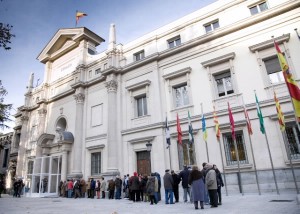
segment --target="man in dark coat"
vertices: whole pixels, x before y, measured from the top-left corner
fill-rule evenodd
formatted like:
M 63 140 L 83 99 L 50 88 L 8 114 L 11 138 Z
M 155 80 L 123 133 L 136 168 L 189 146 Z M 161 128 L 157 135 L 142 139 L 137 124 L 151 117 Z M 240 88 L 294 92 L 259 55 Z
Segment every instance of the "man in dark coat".
M 4 189 L 4 183 L 2 179 L 0 181 L 0 199 L 1 197 L 2 192 Z
M 169 169 L 167 169 L 166 171 L 165 169 L 165 174 L 163 178 L 165 191 L 165 202 L 166 204 L 174 204 L 173 199 L 173 186 L 174 184 L 172 176 Z M 169 199 L 170 199 L 170 203 L 169 203 Z
M 173 185 L 173 190 L 176 204 L 177 203 L 179 202 L 179 184 L 181 180 L 178 175 L 178 174 L 175 173 L 174 170 L 171 170 L 171 174 L 173 179 L 174 184 Z
M 91 199 L 94 199 L 95 193 L 96 181 L 92 178 L 91 177 L 90 188 Z
M 190 172 L 187 166 L 184 166 L 184 168 L 179 174 L 179 176 L 182 181 L 182 185 L 184 192 L 184 201 L 186 204 L 187 200 L 187 195 L 189 195 L 190 201 L 192 203 L 191 193 L 190 188 L 188 182 L 188 180 Z

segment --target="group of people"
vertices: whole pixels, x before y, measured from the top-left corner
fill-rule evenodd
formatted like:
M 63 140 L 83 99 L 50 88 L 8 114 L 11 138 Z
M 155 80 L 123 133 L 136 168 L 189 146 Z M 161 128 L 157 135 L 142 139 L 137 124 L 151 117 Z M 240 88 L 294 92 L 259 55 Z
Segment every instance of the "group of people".
M 172 169 L 171 174 L 169 169 L 165 170 L 165 174 L 163 178 L 165 190 L 165 204 L 174 204 L 173 197 L 173 193 L 175 197 L 175 202 L 178 202 L 179 198 L 178 191 L 178 184 L 182 181 L 183 195 L 183 199 L 186 204 L 187 201 L 188 195 L 191 203 L 194 203 L 195 209 L 199 209 L 199 201 L 200 203 L 200 208 L 204 210 L 204 203 L 208 205 L 210 204 L 212 209 L 222 204 L 221 187 L 225 186 L 224 185 L 223 180 L 221 174 L 216 165 L 208 163 L 202 163 L 203 169 L 199 170 L 198 166 L 193 166 L 191 170 L 186 165 L 184 168 L 178 175 Z
M 20 198 L 22 193 L 23 187 L 26 185 L 24 184 L 22 179 L 15 179 L 14 183 L 13 184 L 14 194 L 13 192 L 13 197 L 18 197 Z

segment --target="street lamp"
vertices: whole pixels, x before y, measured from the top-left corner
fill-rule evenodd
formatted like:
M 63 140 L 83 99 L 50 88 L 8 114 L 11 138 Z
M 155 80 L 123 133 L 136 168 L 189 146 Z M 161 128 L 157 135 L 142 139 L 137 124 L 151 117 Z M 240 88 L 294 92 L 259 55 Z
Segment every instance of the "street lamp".
M 149 140 L 146 144 L 147 150 L 149 152 L 151 152 L 152 146 L 152 145 Z

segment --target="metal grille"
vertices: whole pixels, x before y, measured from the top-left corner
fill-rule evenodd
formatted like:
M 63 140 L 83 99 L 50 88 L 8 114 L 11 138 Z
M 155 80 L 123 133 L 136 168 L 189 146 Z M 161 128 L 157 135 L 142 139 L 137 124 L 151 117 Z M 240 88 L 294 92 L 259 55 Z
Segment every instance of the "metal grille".
M 295 123 L 287 123 L 286 126 L 286 134 L 288 142 L 288 146 L 290 150 L 291 158 L 292 159 L 300 159 L 300 133 L 298 129 L 298 128 Z

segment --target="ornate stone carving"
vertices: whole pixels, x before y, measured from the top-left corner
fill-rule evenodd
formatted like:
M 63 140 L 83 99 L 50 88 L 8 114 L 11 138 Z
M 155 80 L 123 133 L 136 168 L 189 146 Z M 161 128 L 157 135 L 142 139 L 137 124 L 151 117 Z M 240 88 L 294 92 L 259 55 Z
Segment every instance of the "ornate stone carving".
M 22 115 L 24 116 L 21 116 L 21 120 L 22 122 L 30 120 L 28 119 L 30 118 L 26 115 Z
M 76 101 L 77 104 L 82 104 L 84 102 L 85 96 L 83 93 L 77 93 L 79 94 L 75 94 L 74 97 Z
M 38 112 L 39 116 L 46 116 L 44 115 L 48 112 L 47 111 L 46 109 L 39 109 Z
M 108 92 L 116 92 L 117 90 L 118 85 L 117 81 L 113 80 L 109 80 L 111 81 L 106 82 L 106 87 Z

